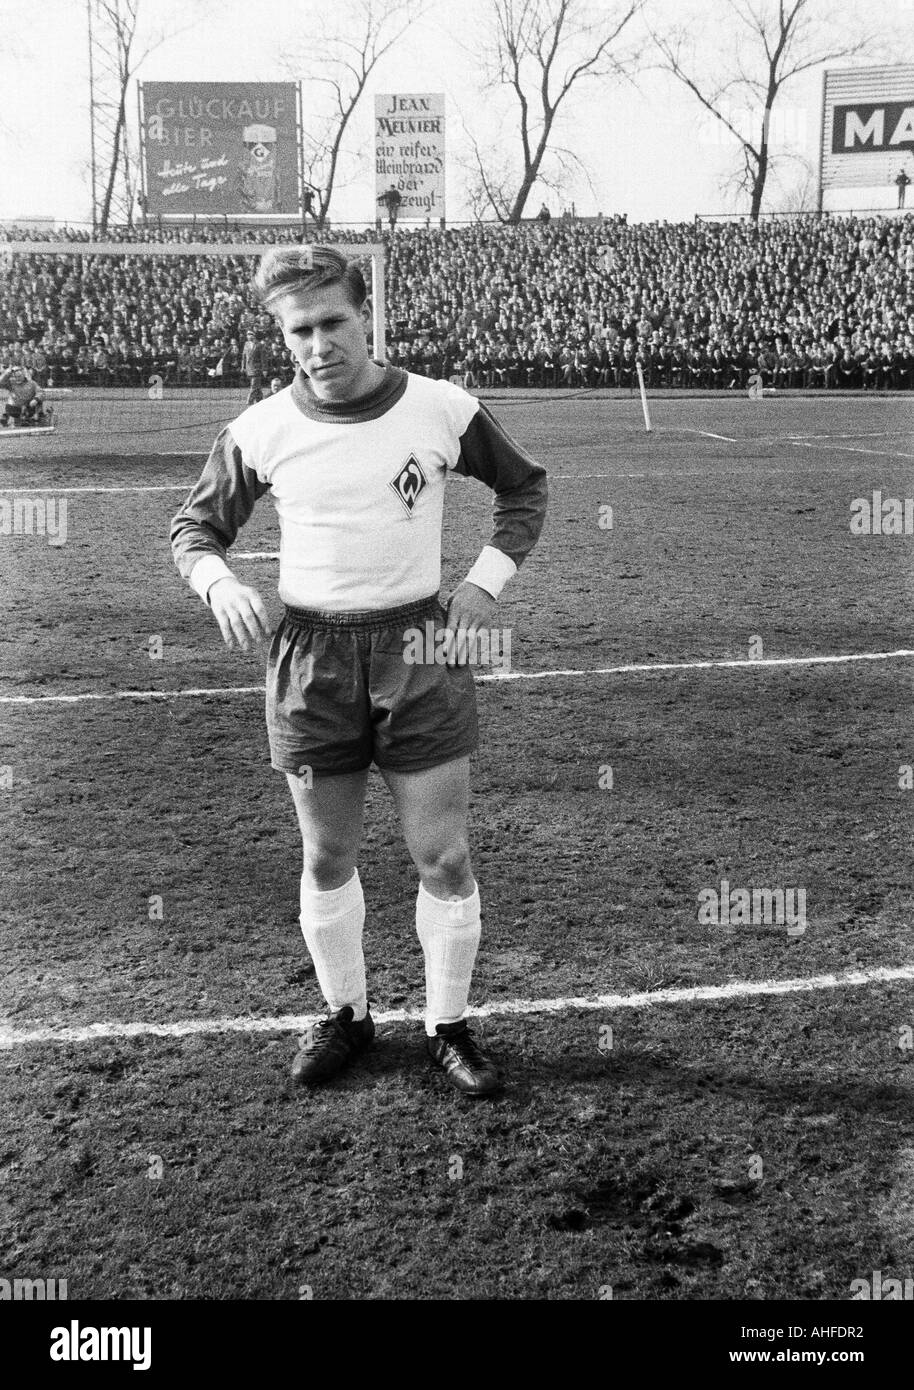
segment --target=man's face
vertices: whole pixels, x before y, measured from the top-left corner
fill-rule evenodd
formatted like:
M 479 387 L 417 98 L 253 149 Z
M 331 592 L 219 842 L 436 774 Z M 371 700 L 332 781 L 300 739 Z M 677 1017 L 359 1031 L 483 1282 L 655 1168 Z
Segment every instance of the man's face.
M 296 289 L 276 299 L 273 311 L 280 325 L 286 345 L 309 379 L 314 395 L 329 401 L 343 401 L 355 399 L 371 390 L 372 374 L 366 334 L 367 314 L 353 305 L 341 284 L 333 284 L 313 291 Z

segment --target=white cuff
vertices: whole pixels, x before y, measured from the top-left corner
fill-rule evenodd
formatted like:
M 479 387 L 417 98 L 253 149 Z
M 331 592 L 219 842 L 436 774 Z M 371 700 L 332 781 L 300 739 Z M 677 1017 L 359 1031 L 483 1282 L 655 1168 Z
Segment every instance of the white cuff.
M 194 564 L 189 577 L 190 584 L 204 602 L 208 602 L 208 591 L 217 580 L 227 576 L 233 576 L 233 572 L 224 560 L 216 554 L 205 554 Z
M 505 584 L 517 571 L 517 565 L 508 555 L 493 546 L 485 545 L 478 558 L 467 575 L 465 582 L 473 583 L 488 593 L 497 600 Z

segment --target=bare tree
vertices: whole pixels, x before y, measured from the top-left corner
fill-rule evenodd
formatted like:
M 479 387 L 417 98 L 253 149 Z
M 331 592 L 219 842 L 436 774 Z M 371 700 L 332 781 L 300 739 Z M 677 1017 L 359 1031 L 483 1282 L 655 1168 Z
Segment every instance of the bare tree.
M 522 217 L 530 192 L 536 183 L 559 190 L 565 186 L 572 172 L 584 169 L 576 153 L 555 143 L 556 121 L 572 93 L 585 78 L 630 78 L 638 56 L 635 46 L 624 50 L 621 44 L 645 0 L 622 0 L 613 6 L 588 0 L 488 0 L 488 20 L 484 43 L 489 57 L 482 68 L 485 87 L 497 85 L 508 89 L 517 118 L 516 137 L 513 146 L 490 149 L 471 137 L 473 176 L 469 193 L 472 206 L 490 209 L 499 220 L 516 224 Z
M 88 7 L 94 75 L 96 85 L 95 114 L 105 137 L 103 178 L 104 187 L 98 219 L 99 232 L 104 233 L 107 229 L 119 179 L 121 184 L 123 208 L 127 221 L 131 222 L 137 182 L 137 158 L 128 141 L 127 108 L 129 86 L 139 69 L 152 52 L 205 17 L 205 9 L 198 4 L 196 16 L 190 23 L 177 27 L 161 28 L 149 36 L 142 46 L 137 39 L 142 0 L 88 0 Z
M 120 172 L 122 157 L 128 222 L 132 216 L 133 196 L 133 183 L 129 175 L 130 162 L 127 148 L 126 109 L 128 86 L 136 67 L 143 61 L 144 53 L 134 62 L 133 53 L 140 0 L 97 0 L 97 22 L 103 23 L 107 31 L 106 37 L 114 42 L 107 52 L 113 84 L 114 108 L 110 125 L 111 145 L 100 212 L 98 218 L 100 231 L 103 235 L 107 230 L 116 183 Z
M 306 55 L 288 55 L 285 65 L 291 73 L 302 75 L 305 81 L 303 125 L 303 160 L 306 189 L 312 193 L 315 220 L 323 227 L 327 219 L 334 190 L 340 184 L 344 142 L 349 124 L 374 69 L 424 11 L 426 0 L 343 0 L 332 8 L 313 12 L 317 22 L 309 32 Z M 312 103 L 316 89 L 322 88 L 324 99 Z
M 876 36 L 854 20 L 856 33 L 847 33 L 843 23 L 849 7 L 822 4 L 820 0 L 726 0 L 719 23 L 709 11 L 702 11 L 703 24 L 697 36 L 694 25 L 682 26 L 664 35 L 651 34 L 666 69 L 678 78 L 692 93 L 706 111 L 739 143 L 741 162 L 734 178 L 737 188 L 749 196 L 751 219 L 758 220 L 773 159 L 771 115 L 785 85 L 801 74 L 824 63 L 861 54 L 872 47 Z M 728 34 L 727 53 L 708 45 L 708 20 L 716 31 Z M 749 129 L 739 120 L 739 111 L 750 112 Z M 697 60 L 696 43 L 704 45 L 704 61 Z

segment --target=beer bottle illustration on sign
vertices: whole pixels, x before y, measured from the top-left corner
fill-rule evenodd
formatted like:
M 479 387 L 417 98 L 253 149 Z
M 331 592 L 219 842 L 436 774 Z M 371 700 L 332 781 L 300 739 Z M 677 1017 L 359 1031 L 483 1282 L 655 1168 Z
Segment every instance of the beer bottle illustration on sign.
M 238 185 L 241 201 L 246 211 L 264 213 L 282 211 L 280 183 L 276 156 L 277 132 L 275 127 L 263 124 L 253 124 L 243 128 L 242 137 L 245 147 L 238 169 Z

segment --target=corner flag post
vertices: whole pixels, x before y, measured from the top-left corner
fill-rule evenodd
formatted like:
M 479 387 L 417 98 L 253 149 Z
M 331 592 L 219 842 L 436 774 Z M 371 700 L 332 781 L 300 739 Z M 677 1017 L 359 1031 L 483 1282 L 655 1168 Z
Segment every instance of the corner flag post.
M 639 385 L 639 389 L 643 413 L 646 432 L 652 432 L 652 427 L 649 406 L 646 391 L 642 367 L 640 361 L 636 361 L 636 368 Z

